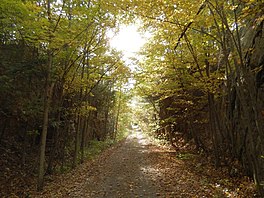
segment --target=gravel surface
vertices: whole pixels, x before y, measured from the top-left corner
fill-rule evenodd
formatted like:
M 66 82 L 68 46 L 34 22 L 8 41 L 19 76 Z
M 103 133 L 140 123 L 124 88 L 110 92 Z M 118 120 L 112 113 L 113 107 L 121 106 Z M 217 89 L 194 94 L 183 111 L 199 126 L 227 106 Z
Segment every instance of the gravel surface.
M 151 143 L 151 141 L 140 132 L 136 131 L 128 136 L 125 140 L 106 150 L 99 156 L 95 160 L 86 162 L 67 174 L 60 175 L 48 182 L 44 189 L 41 193 L 35 192 L 30 193 L 30 197 L 45 198 L 135 198 L 139 197 L 150 198 L 216 198 L 223 197 L 242 198 L 253 197 L 253 188 L 243 188 L 243 183 L 248 184 L 244 179 L 238 183 L 231 183 L 231 178 L 229 178 L 203 161 L 198 163 L 195 160 L 199 155 L 177 153 L 174 149 L 164 146 L 159 146 Z M 241 191 L 237 186 L 244 190 Z
M 105 159 L 100 161 L 90 172 L 85 182 L 80 185 L 69 194 L 70 197 L 92 197 L 96 198 L 107 197 L 152 197 L 157 197 L 156 175 L 154 170 L 151 149 L 150 150 L 151 144 L 140 132 L 135 132 L 134 134 L 130 135 L 122 145 L 114 152 L 108 155 Z

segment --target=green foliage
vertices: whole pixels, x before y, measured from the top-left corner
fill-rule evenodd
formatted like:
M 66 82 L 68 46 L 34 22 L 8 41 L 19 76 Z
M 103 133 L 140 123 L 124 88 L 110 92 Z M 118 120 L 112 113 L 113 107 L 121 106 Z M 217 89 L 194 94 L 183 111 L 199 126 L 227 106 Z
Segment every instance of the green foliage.
M 263 107 L 263 92 L 256 88 L 256 76 L 254 72 L 258 65 L 263 65 L 263 61 L 256 63 L 254 56 L 263 57 L 262 47 L 255 42 L 264 42 L 258 34 L 263 28 L 263 2 L 255 0 L 237 1 L 212 0 L 208 1 L 191 1 L 181 0 L 179 1 L 153 1 L 149 2 L 135 1 L 131 3 L 125 1 L 131 13 L 135 13 L 144 21 L 145 29 L 149 29 L 154 36 L 141 52 L 143 59 L 139 61 L 140 68 L 136 76 L 138 81 L 137 93 L 148 100 L 156 109 L 158 116 L 157 120 L 160 127 L 155 131 L 162 136 L 172 138 L 174 133 L 181 132 L 189 138 L 193 138 L 198 147 L 202 146 L 213 150 L 216 165 L 230 157 L 236 156 L 247 170 L 251 171 L 261 194 L 263 194 L 263 187 L 259 185 L 263 182 L 264 175 L 260 173 L 263 168 L 264 164 L 258 157 L 263 150 L 263 126 L 263 116 L 259 116 Z M 244 133 L 250 136 L 245 139 Z M 242 144 L 241 139 L 248 142 Z M 256 51 L 252 52 L 252 46 Z
M 177 154 L 176 158 L 182 160 L 188 160 L 194 157 L 194 154 L 188 153 L 181 153 Z
M 107 32 L 111 29 L 117 28 L 117 11 L 108 6 L 110 2 L 92 1 L 50 1 L 51 5 L 48 11 L 47 1 L 23 0 L 2 0 L 0 4 L 0 92 L 0 114 L 1 136 L 8 138 L 17 137 L 18 141 L 24 141 L 23 144 L 28 147 L 39 144 L 40 132 L 44 127 L 43 117 L 45 112 L 44 107 L 49 103 L 48 115 L 47 154 L 46 159 L 50 173 L 60 165 L 61 170 L 67 169 L 68 165 L 72 163 L 72 156 L 81 152 L 80 158 L 83 158 L 82 153 L 86 152 L 90 155 L 94 155 L 112 144 L 107 138 L 116 133 L 118 139 L 124 136 L 123 132 L 129 121 L 122 116 L 128 115 L 124 111 L 127 97 L 125 92 L 118 94 L 116 90 L 125 84 L 130 75 L 130 70 L 121 59 L 121 54 L 110 48 Z M 91 142 L 91 153 L 84 150 L 87 144 L 94 139 L 102 140 L 97 144 Z M 113 126 L 116 121 L 118 125 L 118 134 Z M 119 119 L 116 119 L 118 110 L 120 112 Z M 35 151 L 24 151 L 30 154 Z
M 89 144 L 85 150 L 85 154 L 86 158 L 90 160 L 91 159 L 93 159 L 100 154 L 105 150 L 110 147 L 114 145 L 115 142 L 111 139 L 108 139 L 104 141 L 98 141 L 94 140 L 89 142 L 88 144 Z
M 254 38 L 243 32 L 256 30 L 263 22 L 263 2 L 255 0 L 230 0 L 188 1 L 184 0 L 172 1 L 160 1 L 122 0 L 99 1 L 93 0 L 51 1 L 50 11 L 45 1 L 23 0 L 0 0 L 0 7 L 0 119 L 1 133 L 21 137 L 30 145 L 34 144 L 33 136 L 38 136 L 43 127 L 42 120 L 46 98 L 50 98 L 48 137 L 56 146 L 49 160 L 49 166 L 55 166 L 53 161 L 57 158 L 68 165 L 72 156 L 80 154 L 80 158 L 96 155 L 113 143 L 107 138 L 119 140 L 125 137 L 129 132 L 128 127 L 136 121 L 144 131 L 152 133 L 167 127 L 191 135 L 201 146 L 203 137 L 211 137 L 207 147 L 214 146 L 216 158 L 224 158 L 228 151 L 237 157 L 256 175 L 256 183 L 260 183 L 259 170 L 263 170 L 263 162 L 250 156 L 262 156 L 263 137 L 261 112 L 263 108 L 263 103 L 254 86 L 255 72 L 261 65 L 253 68 L 251 56 L 255 51 L 257 32 Z M 141 59 L 136 61 L 139 69 L 133 74 L 137 83 L 133 93 L 123 88 L 131 76 L 131 72 L 122 59 L 122 54 L 110 48 L 107 32 L 112 29 L 117 30 L 120 23 L 127 23 L 139 17 L 143 23 L 142 29 L 150 31 L 153 36 L 139 54 Z M 136 108 L 128 106 L 133 94 L 142 98 Z M 166 137 L 174 132 L 168 130 L 159 136 Z M 210 135 L 206 134 L 205 125 L 210 124 Z M 178 158 L 187 159 L 192 156 L 181 154 Z M 48 88 L 48 94 L 44 94 L 44 88 Z M 239 145 L 246 141 L 249 145 Z M 89 141 L 90 147 L 84 147 Z M 90 141 L 94 139 L 107 141 Z M 247 115 L 253 115 L 254 119 Z

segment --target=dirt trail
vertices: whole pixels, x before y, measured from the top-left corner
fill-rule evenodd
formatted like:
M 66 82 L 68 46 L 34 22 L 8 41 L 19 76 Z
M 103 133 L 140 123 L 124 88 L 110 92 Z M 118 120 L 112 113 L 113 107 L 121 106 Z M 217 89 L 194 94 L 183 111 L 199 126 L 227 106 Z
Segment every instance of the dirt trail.
M 86 163 L 70 173 L 49 183 L 41 194 L 33 194 L 32 197 L 50 197 L 103 198 L 130 198 L 143 197 L 149 198 L 162 197 L 166 198 L 211 197 L 244 197 L 233 192 L 216 182 L 206 169 L 199 173 L 193 166 L 195 166 L 198 170 L 200 165 L 186 163 L 187 161 L 178 158 L 176 152 L 167 148 L 157 146 L 153 144 L 139 132 L 134 132 L 124 141 L 118 145 L 106 151 L 92 163 Z
M 77 187 L 74 191 L 70 193 L 70 196 L 75 197 L 93 197 L 97 198 L 104 197 L 155 197 L 157 192 L 156 180 L 156 176 L 153 171 L 153 161 L 151 157 L 150 145 L 146 138 L 144 138 L 141 133 L 136 133 L 129 136 L 120 148 L 114 152 L 110 155 L 103 161 L 96 166 L 91 172 L 88 178 L 82 185 Z

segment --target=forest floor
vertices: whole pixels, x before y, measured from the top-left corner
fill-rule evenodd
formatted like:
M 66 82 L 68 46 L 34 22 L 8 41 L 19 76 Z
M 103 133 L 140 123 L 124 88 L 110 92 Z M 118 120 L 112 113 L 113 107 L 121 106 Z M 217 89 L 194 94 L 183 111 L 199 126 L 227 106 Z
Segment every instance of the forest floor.
M 232 178 L 222 169 L 215 170 L 211 164 L 204 158 L 199 157 L 200 155 L 188 153 L 182 153 L 167 146 L 158 146 L 140 132 L 134 132 L 123 141 L 106 150 L 95 160 L 83 164 L 74 170 L 66 174 L 55 177 L 47 183 L 43 192 L 39 193 L 32 191 L 30 197 L 84 197 L 99 198 L 103 197 L 110 198 L 123 198 L 150 197 L 148 198 L 162 197 L 166 198 L 211 197 L 219 198 L 224 197 L 254 197 L 254 185 L 246 177 Z

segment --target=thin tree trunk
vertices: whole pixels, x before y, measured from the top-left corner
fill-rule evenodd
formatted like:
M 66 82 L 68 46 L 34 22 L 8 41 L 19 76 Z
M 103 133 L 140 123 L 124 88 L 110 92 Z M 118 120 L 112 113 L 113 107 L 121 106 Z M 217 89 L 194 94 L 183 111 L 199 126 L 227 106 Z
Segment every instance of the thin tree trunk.
M 87 123 L 88 125 L 87 120 L 89 118 L 85 117 L 87 118 L 83 119 L 83 125 L 81 137 L 81 147 L 80 145 L 81 149 L 80 147 L 81 151 L 81 163 L 85 162 L 84 161 L 84 155 L 85 141 L 86 138 L 85 137 L 87 129 Z
M 80 143 L 80 138 L 79 138 L 81 127 L 81 117 L 78 112 L 77 121 L 77 128 L 75 132 L 75 142 L 74 155 L 72 167 L 75 168 L 77 166 L 78 162 L 79 147 Z
M 52 174 L 53 172 L 53 164 L 55 157 L 56 152 L 58 147 L 58 141 L 60 129 L 60 125 L 59 125 L 57 126 L 56 127 L 54 136 L 53 134 L 53 138 L 52 142 L 53 148 L 52 148 L 48 163 L 47 172 L 48 174 Z M 58 118 L 57 119 L 58 123 L 60 123 L 60 113 L 61 115 L 60 111 L 58 114 Z
M 52 52 L 50 49 L 47 51 L 48 59 L 47 70 L 45 86 L 44 101 L 43 121 L 42 131 L 41 136 L 40 151 L 39 162 L 38 179 L 37 186 L 37 190 L 40 191 L 43 189 L 44 182 L 45 162 L 45 161 L 46 140 L 48 127 L 49 111 L 52 90 L 52 86 L 50 86 L 50 73 L 52 66 Z M 51 4 L 50 0 L 47 0 L 47 14 L 49 22 L 51 23 Z M 49 37 L 49 41 L 51 44 L 51 31 Z
M 120 112 L 121 104 L 121 88 L 119 88 L 119 93 L 120 91 L 119 95 L 120 93 L 119 97 L 118 106 L 117 112 L 115 125 L 114 130 L 114 134 L 113 139 L 116 140 L 118 129 L 118 125 Z
M 109 105 L 107 105 L 107 108 L 105 112 L 105 116 L 103 117 L 105 117 L 104 130 L 104 134 L 107 135 L 108 133 L 108 127 L 107 129 L 108 124 L 109 110 Z
M 27 126 L 24 131 L 23 138 L 23 152 L 22 150 L 23 154 L 22 152 L 22 158 L 21 162 L 22 166 L 24 166 L 26 162 L 26 158 L 27 146 Z
M 49 85 L 50 79 L 50 71 L 52 63 L 52 55 L 50 51 L 48 53 L 49 58 L 47 71 L 47 75 L 45 88 L 44 101 L 44 105 L 43 122 L 41 138 L 40 150 L 39 165 L 39 169 L 38 174 L 39 172 L 38 178 L 38 182 L 37 187 L 38 191 L 42 190 L 43 188 L 44 179 L 45 159 L 46 141 L 48 126 L 49 112 L 51 97 L 52 90 L 52 86 Z
M 69 136 L 69 134 L 74 133 L 75 133 L 75 129 L 74 122 L 71 123 L 71 120 L 67 120 L 67 124 L 66 131 L 67 131 L 66 135 L 65 135 L 63 140 L 62 151 L 61 158 L 62 158 L 61 162 L 61 166 L 60 169 L 62 173 L 64 171 L 65 157 L 65 153 L 67 142 L 67 140 Z
M 218 145 L 219 147 L 217 140 L 218 140 L 217 135 L 217 131 L 215 121 L 213 110 L 214 106 L 214 101 L 213 96 L 214 98 L 213 94 L 209 93 L 208 94 L 209 111 L 210 128 L 212 141 L 213 145 L 213 149 L 215 158 L 215 165 L 216 167 L 219 166 L 220 161 L 219 156 L 219 150 Z
M 8 124 L 7 120 L 9 119 L 6 119 L 3 125 L 4 125 L 1 131 L 0 138 L 0 144 L 3 138 L 7 127 L 7 122 Z

